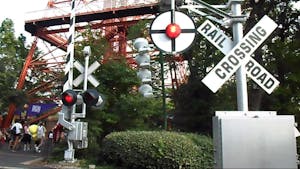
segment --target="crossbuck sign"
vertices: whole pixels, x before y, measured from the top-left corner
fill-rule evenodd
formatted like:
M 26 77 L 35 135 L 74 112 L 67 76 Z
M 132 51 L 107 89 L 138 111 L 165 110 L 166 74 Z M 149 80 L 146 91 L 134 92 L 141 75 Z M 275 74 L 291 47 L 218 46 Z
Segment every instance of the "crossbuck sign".
M 100 84 L 99 82 L 92 74 L 99 66 L 100 68 L 100 63 L 96 61 L 88 68 L 87 75 L 88 73 L 88 81 L 95 87 L 96 87 Z M 83 82 L 84 78 L 84 67 L 80 62 L 76 61 L 74 64 L 74 65 L 78 70 L 81 74 L 73 81 L 73 85 L 77 87 L 78 86 Z
M 204 36 L 226 55 L 207 75 L 202 81 L 209 89 L 215 92 L 233 75 L 240 66 L 245 66 L 248 75 L 268 93 L 270 94 L 279 84 L 279 81 L 277 80 L 260 65 L 250 56 L 276 28 L 277 24 L 271 19 L 267 16 L 264 16 L 244 37 L 241 41 L 240 41 L 229 51 L 232 42 L 222 31 L 217 29 L 212 23 L 208 22 L 203 23 L 197 30 Z

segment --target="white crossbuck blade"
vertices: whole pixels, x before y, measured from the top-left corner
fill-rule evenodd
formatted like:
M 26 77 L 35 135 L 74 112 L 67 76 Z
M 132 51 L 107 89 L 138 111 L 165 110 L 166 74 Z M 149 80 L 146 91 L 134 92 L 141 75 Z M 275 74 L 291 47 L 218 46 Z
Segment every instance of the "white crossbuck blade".
M 232 40 L 228 37 L 220 30 L 214 26 L 211 22 L 205 21 L 197 30 L 220 50 L 226 55 L 206 76 L 202 81 L 209 89 L 215 92 L 232 76 L 241 65 L 245 66 L 248 75 L 260 86 L 269 94 L 279 85 L 279 81 L 276 79 L 267 71 L 252 58 L 251 55 L 276 28 L 277 24 L 271 19 L 265 15 L 244 37 L 240 42 L 232 48 Z
M 96 87 L 100 84 L 99 82 L 92 74 L 100 65 L 100 63 L 96 61 L 88 68 L 88 81 L 95 87 Z M 73 85 L 76 87 L 80 85 L 83 81 L 84 80 L 84 76 L 83 71 L 84 73 L 84 68 L 82 64 L 80 62 L 76 61 L 75 63 L 74 61 L 74 65 L 81 74 L 73 81 Z

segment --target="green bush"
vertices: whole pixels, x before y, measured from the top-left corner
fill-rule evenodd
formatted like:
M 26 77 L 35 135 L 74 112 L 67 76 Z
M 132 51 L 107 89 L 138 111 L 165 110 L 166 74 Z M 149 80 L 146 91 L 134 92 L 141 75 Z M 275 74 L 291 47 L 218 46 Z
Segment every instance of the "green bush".
M 190 169 L 213 168 L 213 147 L 211 138 L 204 136 L 193 134 L 159 131 L 129 131 L 125 132 L 115 132 L 108 135 L 103 139 L 102 155 L 106 161 L 130 169 Z

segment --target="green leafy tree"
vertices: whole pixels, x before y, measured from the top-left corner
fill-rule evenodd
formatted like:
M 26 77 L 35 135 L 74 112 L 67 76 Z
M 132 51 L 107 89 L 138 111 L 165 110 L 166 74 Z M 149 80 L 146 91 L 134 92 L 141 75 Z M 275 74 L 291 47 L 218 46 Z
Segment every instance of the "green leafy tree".
M 190 73 L 187 84 L 182 84 L 178 89 L 174 91 L 173 97 L 175 106 L 173 124 L 174 122 L 174 127 L 182 131 L 196 132 L 207 133 L 211 133 L 212 124 L 211 119 L 214 114 L 214 110 L 222 110 L 223 106 L 233 110 L 236 104 L 234 100 L 235 98 L 235 92 L 231 85 L 227 86 L 226 83 L 226 89 L 222 89 L 216 94 L 212 93 L 201 81 L 207 73 L 207 68 L 215 64 L 221 59 L 222 55 L 218 50 L 217 52 L 214 46 L 213 46 L 201 36 L 197 36 L 195 41 L 191 49 L 184 54 L 185 59 L 187 60 L 189 65 Z M 231 91 L 227 93 L 227 87 Z M 223 103 L 224 99 L 227 103 Z M 234 97 L 230 96 L 233 95 Z
M 5 19 L 2 23 L 0 29 L 0 110 L 7 110 L 9 102 L 12 102 L 18 104 L 17 106 L 22 105 L 26 101 L 24 92 L 20 91 L 16 91 L 15 89 L 19 75 L 23 65 L 24 60 L 27 54 L 28 49 L 25 46 L 26 38 L 21 34 L 17 39 L 14 31 L 14 25 L 12 19 Z
M 298 119 L 299 103 L 299 66 L 297 66 L 300 61 L 299 58 L 299 9 L 292 9 L 293 0 L 287 1 L 266 1 L 262 0 L 258 1 L 251 0 L 245 2 L 243 5 L 244 12 L 249 12 L 249 17 L 244 27 L 244 35 L 265 15 L 268 15 L 280 26 L 264 44 L 255 51 L 255 59 L 280 81 L 280 86 L 270 96 L 265 92 L 251 80 L 248 81 L 249 110 L 274 110 L 281 114 L 295 114 Z M 224 55 L 217 51 L 213 46 L 200 37 L 196 37 L 198 38 L 190 51 L 184 54 L 186 59 L 188 60 L 191 74 L 189 78 L 188 84 L 182 86 L 176 91 L 174 96 L 175 104 L 175 117 L 174 122 L 178 128 L 187 131 L 194 131 L 211 133 L 211 118 L 216 110 L 237 110 L 235 79 L 231 79 L 215 94 L 208 90 L 201 82 L 207 73 L 208 68 L 215 66 L 221 59 Z M 197 18 L 200 24 L 202 23 L 201 18 Z
M 144 98 L 137 92 L 137 88 L 141 83 L 140 79 L 138 79 L 136 70 L 130 67 L 122 57 L 115 54 L 114 58 L 119 58 L 106 61 L 103 64 L 101 60 L 108 48 L 106 38 L 99 36 L 93 36 L 96 32 L 94 32 L 89 30 L 82 35 L 86 40 L 76 46 L 76 60 L 83 60 L 83 55 L 79 52 L 86 46 L 91 46 L 92 51 L 92 55 L 90 59 L 91 63 L 97 60 L 102 63 L 100 67 L 95 71 L 94 76 L 99 80 L 100 84 L 96 89 L 101 93 L 104 100 L 104 104 L 102 108 L 89 108 L 87 111 L 87 118 L 85 119 L 89 124 L 89 145 L 88 149 L 82 150 L 80 154 L 82 156 L 88 156 L 92 159 L 96 159 L 98 155 L 101 146 L 100 144 L 103 137 L 107 134 L 113 131 L 158 129 L 161 125 L 160 122 L 162 118 L 161 103 L 161 99 L 153 98 Z
M 262 89 L 258 87 L 253 83 L 251 83 L 250 94 L 250 108 L 253 110 L 275 110 L 280 114 L 295 114 L 299 121 L 299 98 L 300 94 L 298 89 L 299 87 L 299 72 L 300 70 L 298 64 L 300 63 L 299 54 L 300 56 L 299 47 L 300 42 L 299 29 L 299 22 L 298 18 L 300 13 L 299 9 L 293 8 L 294 0 L 284 1 L 264 1 L 257 1 L 259 2 L 250 1 L 244 5 L 253 9 L 250 12 L 250 17 L 245 28 L 247 32 L 262 16 L 267 15 L 271 17 L 279 26 L 273 34 L 273 37 L 268 40 L 264 46 L 256 51 L 255 55 L 255 59 L 280 81 L 279 87 L 270 95 L 266 94 Z

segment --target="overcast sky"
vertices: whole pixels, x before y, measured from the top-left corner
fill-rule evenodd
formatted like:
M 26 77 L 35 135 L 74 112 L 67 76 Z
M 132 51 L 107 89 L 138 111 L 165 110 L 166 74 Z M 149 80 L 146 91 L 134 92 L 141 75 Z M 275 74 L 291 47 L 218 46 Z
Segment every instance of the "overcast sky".
M 0 24 L 5 18 L 9 18 L 12 19 L 15 25 L 14 26 L 17 37 L 20 33 L 22 33 L 27 36 L 30 36 L 30 34 L 25 32 L 24 28 L 25 22 L 25 13 L 27 12 L 44 9 L 48 6 L 47 5 L 48 0 L 1 0 L 0 11 Z

